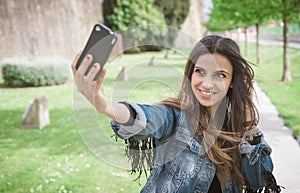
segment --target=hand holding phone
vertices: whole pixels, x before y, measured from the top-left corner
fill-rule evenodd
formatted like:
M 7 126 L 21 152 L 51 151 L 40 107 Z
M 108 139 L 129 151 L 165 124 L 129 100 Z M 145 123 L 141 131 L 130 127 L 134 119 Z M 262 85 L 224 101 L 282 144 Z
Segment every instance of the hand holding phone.
M 117 37 L 115 33 L 110 29 L 104 25 L 102 24 L 96 24 L 93 28 L 93 29 L 86 44 L 82 53 L 77 63 L 76 64 L 76 70 L 78 69 L 82 62 L 85 57 L 89 54 L 93 55 L 93 60 L 85 73 L 85 75 L 89 72 L 93 65 L 96 62 L 100 64 L 100 69 L 96 75 L 94 79 L 95 81 L 98 80 L 100 73 L 108 58 L 111 52 L 113 47 L 117 41 Z

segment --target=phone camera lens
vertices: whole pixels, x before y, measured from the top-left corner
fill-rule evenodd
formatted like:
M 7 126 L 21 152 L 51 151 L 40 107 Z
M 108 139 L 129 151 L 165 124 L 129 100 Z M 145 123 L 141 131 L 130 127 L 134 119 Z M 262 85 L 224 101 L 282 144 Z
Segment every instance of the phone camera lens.
M 96 26 L 95 30 L 96 28 L 96 31 L 100 31 L 101 30 L 100 26 Z

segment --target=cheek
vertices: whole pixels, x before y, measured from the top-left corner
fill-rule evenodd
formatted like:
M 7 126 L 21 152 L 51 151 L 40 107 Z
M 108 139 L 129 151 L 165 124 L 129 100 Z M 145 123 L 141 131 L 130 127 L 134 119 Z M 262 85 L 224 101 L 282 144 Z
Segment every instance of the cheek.
M 192 74 L 191 81 L 190 82 L 191 90 L 195 96 L 196 89 L 199 84 L 199 78 L 197 76 L 193 76 Z
M 219 91 L 220 91 L 226 95 L 230 87 L 230 83 L 232 82 L 228 81 L 221 81 L 223 82 L 219 82 L 217 88 L 218 86 Z
M 191 84 L 192 88 L 194 84 L 195 85 L 197 82 L 197 77 L 193 74 L 191 77 Z
M 232 88 L 233 84 L 232 83 L 232 78 L 229 79 L 231 80 L 226 81 L 226 84 L 225 84 L 227 91 L 231 88 Z
M 191 77 L 191 84 L 194 85 L 198 84 L 203 81 L 203 77 L 196 73 L 193 73 Z
M 194 79 L 192 75 L 190 83 L 191 91 L 192 89 L 194 93 L 195 81 L 195 77 Z

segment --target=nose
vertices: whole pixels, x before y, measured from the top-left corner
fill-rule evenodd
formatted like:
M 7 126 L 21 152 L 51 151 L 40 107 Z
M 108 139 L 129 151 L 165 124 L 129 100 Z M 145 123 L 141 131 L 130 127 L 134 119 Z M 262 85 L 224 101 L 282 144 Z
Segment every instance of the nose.
M 202 86 L 204 89 L 211 90 L 213 87 L 213 80 L 207 76 L 204 78 L 203 78 L 202 82 Z

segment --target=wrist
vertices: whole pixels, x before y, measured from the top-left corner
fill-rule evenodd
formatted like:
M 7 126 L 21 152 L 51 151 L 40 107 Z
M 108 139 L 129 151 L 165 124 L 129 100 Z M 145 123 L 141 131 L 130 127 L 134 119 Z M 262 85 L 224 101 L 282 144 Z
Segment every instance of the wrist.
M 101 98 L 99 98 L 95 97 L 94 108 L 95 106 L 95 108 L 99 113 L 104 114 L 106 115 L 108 110 L 107 110 L 109 105 L 109 101 L 105 99 Z

